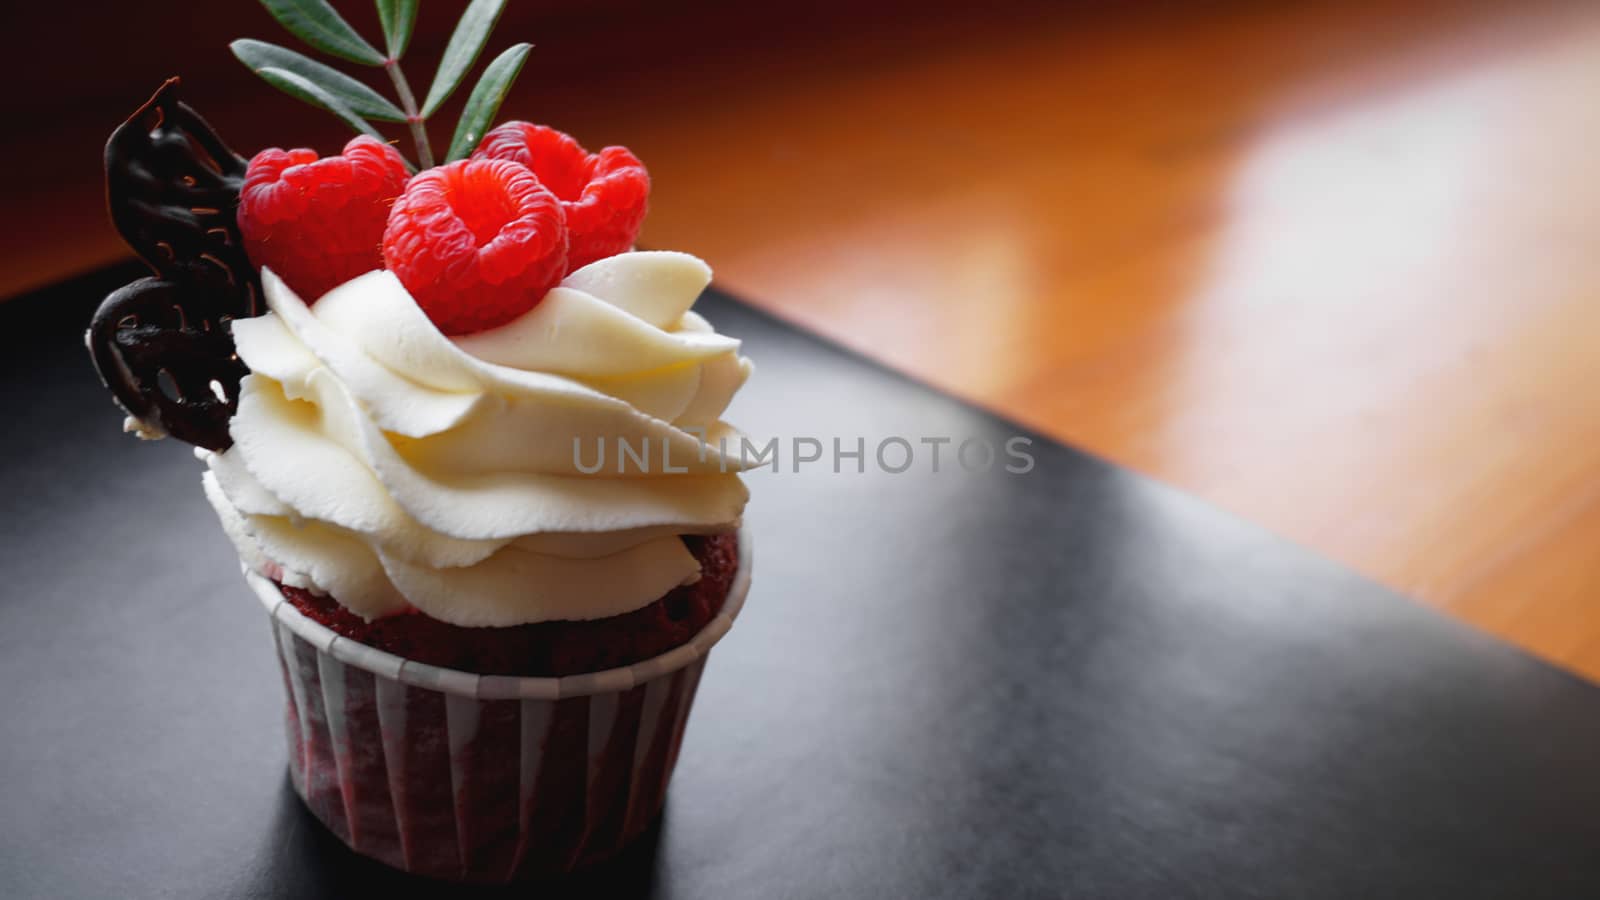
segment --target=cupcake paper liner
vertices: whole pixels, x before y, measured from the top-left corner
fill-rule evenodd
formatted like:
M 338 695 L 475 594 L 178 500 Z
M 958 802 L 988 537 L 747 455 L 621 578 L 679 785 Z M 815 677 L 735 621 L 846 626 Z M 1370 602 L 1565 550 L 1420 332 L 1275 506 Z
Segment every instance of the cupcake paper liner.
M 709 649 L 726 633 L 743 604 L 750 582 L 750 543 L 741 529 L 738 570 L 720 613 L 684 645 L 631 666 L 559 678 L 478 675 L 408 660 L 338 635 L 294 609 L 272 582 L 248 570 L 245 577 L 270 614 L 285 687 L 289 767 L 292 784 L 313 814 L 352 850 L 407 872 L 459 881 L 504 882 L 571 870 L 614 855 L 649 826 L 662 806 Z

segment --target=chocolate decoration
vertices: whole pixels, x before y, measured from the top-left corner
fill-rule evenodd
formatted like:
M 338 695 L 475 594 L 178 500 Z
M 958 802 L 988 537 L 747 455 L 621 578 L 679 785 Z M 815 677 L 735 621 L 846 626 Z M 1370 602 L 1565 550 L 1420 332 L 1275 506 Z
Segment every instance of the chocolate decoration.
M 249 371 L 237 357 L 228 324 L 233 319 L 259 315 L 263 310 L 258 276 L 246 253 L 234 214 L 247 165 L 194 110 L 177 99 L 178 78 L 171 78 L 112 135 L 105 149 L 107 196 L 112 221 L 126 242 L 156 273 L 111 293 L 100 306 L 86 335 L 90 353 L 102 380 L 133 418 L 187 442 L 221 452 L 231 445 L 227 424 L 237 406 L 240 379 Z

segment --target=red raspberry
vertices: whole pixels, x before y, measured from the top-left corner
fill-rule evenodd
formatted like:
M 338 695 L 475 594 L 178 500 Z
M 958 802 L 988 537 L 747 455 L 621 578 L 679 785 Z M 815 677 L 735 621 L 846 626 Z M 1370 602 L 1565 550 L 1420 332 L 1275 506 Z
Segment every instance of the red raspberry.
M 408 176 L 403 158 L 393 147 L 365 135 L 347 142 L 342 154 L 319 160 L 314 150 L 270 148 L 255 155 L 249 164 L 240 197 L 237 220 L 250 259 L 256 267 L 269 266 L 309 304 L 331 289 L 358 275 L 384 266 L 380 246 L 391 203 L 400 194 Z
M 423 172 L 412 179 L 393 206 L 382 240 L 384 260 L 436 325 L 446 334 L 464 334 L 501 325 L 534 307 L 566 272 L 567 232 L 561 204 L 529 169 L 505 160 L 462 160 Z
M 560 199 L 566 212 L 569 237 L 568 272 L 601 258 L 624 252 L 632 248 L 646 214 L 650 182 L 645 166 L 626 148 L 618 146 L 605 147 L 599 154 L 589 154 L 571 136 L 548 127 L 522 122 L 507 122 L 489 132 L 472 155 L 472 159 L 506 159 L 526 165 Z

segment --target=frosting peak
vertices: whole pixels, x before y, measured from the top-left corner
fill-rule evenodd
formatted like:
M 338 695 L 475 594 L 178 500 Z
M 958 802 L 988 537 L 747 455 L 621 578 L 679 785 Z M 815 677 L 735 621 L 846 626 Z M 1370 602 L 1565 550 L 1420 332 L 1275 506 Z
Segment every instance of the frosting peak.
M 719 440 L 737 449 L 741 436 L 719 418 L 751 370 L 736 340 L 719 334 L 689 308 L 710 281 L 710 268 L 689 254 L 638 251 L 607 257 L 572 273 L 528 313 L 499 328 L 452 339 L 441 334 L 389 271 L 372 271 L 335 288 L 309 307 L 269 270 L 261 272 L 269 314 L 232 323 L 239 355 L 252 372 L 242 382 L 238 411 L 228 426 L 235 445 L 224 453 L 203 452 L 206 491 L 246 564 L 287 584 L 329 592 L 350 610 L 369 619 L 411 608 L 463 626 L 505 626 L 546 620 L 599 618 L 629 612 L 698 577 L 698 565 L 678 536 L 735 528 L 747 498 L 737 453 L 721 456 Z

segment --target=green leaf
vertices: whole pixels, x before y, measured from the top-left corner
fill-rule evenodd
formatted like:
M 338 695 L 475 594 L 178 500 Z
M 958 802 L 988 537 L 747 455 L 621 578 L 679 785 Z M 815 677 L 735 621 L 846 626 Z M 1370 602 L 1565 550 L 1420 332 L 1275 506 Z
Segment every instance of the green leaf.
M 383 136 L 343 102 L 314 83 L 295 73 L 281 68 L 267 67 L 256 70 L 258 75 L 280 90 L 329 110 L 357 131 L 385 141 Z
M 392 122 L 404 122 L 406 117 L 403 111 L 373 89 L 343 73 L 294 51 L 265 42 L 249 39 L 239 39 L 230 44 L 230 48 L 236 57 L 250 69 L 258 71 L 264 68 L 275 68 L 294 73 L 309 81 L 343 102 L 355 113 L 366 118 Z
M 506 50 L 489 64 L 468 98 L 445 160 L 449 162 L 467 157 L 475 149 L 497 113 L 512 84 L 520 72 L 531 48 L 532 44 L 520 43 Z
M 412 34 L 418 7 L 418 0 L 376 0 L 377 9 L 385 36 L 386 46 L 390 59 L 398 60 L 404 54 Z
M 458 86 L 475 63 L 504 7 L 504 0 L 473 0 L 463 14 L 448 43 L 424 103 L 421 115 L 426 118 L 438 109 Z
M 324 0 L 260 0 L 264 8 L 284 27 L 309 45 L 329 54 L 367 65 L 382 65 L 386 58 L 367 42 Z

